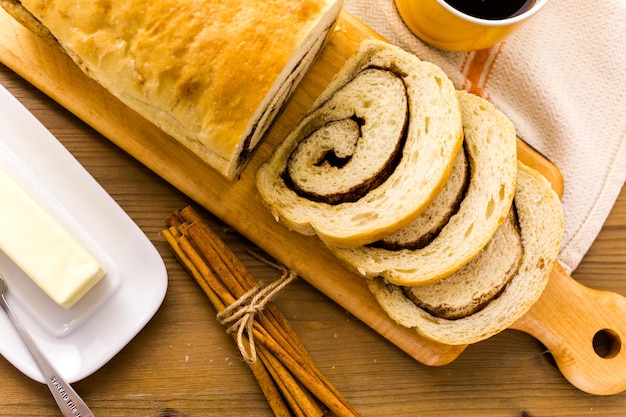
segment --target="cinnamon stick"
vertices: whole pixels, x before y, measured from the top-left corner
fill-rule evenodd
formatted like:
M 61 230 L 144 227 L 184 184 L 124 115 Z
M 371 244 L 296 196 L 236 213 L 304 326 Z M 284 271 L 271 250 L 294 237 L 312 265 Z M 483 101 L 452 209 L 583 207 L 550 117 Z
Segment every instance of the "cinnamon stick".
M 222 301 L 207 282 L 206 278 L 197 267 L 191 258 L 195 259 L 197 264 L 199 258 L 191 246 L 183 250 L 178 242 L 183 240 L 183 236 L 176 230 L 170 229 L 163 231 L 163 235 L 172 248 L 177 258 L 193 277 L 203 290 L 216 310 L 219 312 L 223 311 L 225 307 Z M 251 370 L 272 410 L 277 417 L 291 417 L 291 413 L 269 372 L 261 361 L 248 364 Z
M 289 403 L 294 414 L 307 417 L 312 416 L 316 416 L 320 417 L 324 415 L 324 411 L 320 406 L 313 395 L 295 378 L 288 369 L 265 348 L 261 347 L 259 350 L 259 354 L 266 366 L 268 371 L 274 378 L 276 384 L 280 386 L 285 395 L 286 402 Z
M 320 402 L 337 416 L 358 416 L 356 412 L 319 370 L 308 352 L 287 320 L 273 303 L 265 299 L 259 302 L 260 307 L 250 305 L 245 297 L 253 294 L 253 300 L 265 295 L 264 291 L 277 289 L 263 288 L 245 266 L 191 206 L 174 213 L 165 220 L 169 226 L 164 232 L 166 239 L 183 265 L 198 283 L 219 313 L 230 313 L 233 308 L 241 306 L 244 310 L 235 313 L 237 318 L 242 315 L 249 332 L 239 327 L 237 341 L 257 357 L 250 364 L 268 400 L 277 403 L 276 399 L 269 396 L 278 389 L 282 394 L 282 405 L 274 409 L 275 414 L 284 413 L 287 406 L 295 415 L 310 416 L 322 416 L 325 410 L 316 402 Z M 273 389 L 263 389 L 271 387 L 266 377 L 271 375 Z M 246 314 L 253 314 L 251 322 Z M 255 352 L 255 344 L 260 345 Z

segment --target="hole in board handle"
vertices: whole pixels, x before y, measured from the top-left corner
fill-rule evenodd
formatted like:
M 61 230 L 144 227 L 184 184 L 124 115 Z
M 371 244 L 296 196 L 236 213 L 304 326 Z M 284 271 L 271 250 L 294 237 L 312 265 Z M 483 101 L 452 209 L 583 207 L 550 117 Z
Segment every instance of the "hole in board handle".
M 618 355 L 621 349 L 621 341 L 619 335 L 615 331 L 608 329 L 604 329 L 599 331 L 594 335 L 592 344 L 594 350 L 597 355 L 605 359 L 609 359 Z

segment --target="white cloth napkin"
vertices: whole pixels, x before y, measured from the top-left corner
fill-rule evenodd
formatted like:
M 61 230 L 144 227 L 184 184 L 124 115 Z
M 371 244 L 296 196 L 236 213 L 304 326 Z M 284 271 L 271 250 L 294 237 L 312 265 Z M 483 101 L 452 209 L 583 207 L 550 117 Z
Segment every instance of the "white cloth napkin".
M 409 31 L 397 13 L 393 0 L 345 0 L 345 9 L 393 43 L 442 68 L 458 88 L 471 90 L 490 100 L 514 122 L 519 136 L 558 166 L 563 174 L 565 185 L 563 200 L 565 216 L 565 234 L 559 259 L 568 274 L 576 268 L 596 237 L 626 180 L 626 0 L 552 0 L 535 16 L 505 41 L 487 50 L 466 53 L 444 52 L 428 46 Z

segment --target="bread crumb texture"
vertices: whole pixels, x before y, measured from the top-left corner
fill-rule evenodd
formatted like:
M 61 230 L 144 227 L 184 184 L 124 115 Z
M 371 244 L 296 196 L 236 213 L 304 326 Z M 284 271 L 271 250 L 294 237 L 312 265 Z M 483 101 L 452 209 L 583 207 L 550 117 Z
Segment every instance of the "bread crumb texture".
M 435 284 L 416 288 L 407 288 L 391 284 L 381 277 L 368 280 L 368 286 L 384 310 L 399 324 L 411 328 L 428 338 L 442 343 L 456 345 L 475 343 L 490 337 L 507 328 L 526 313 L 539 298 L 545 287 L 560 248 L 564 224 L 562 207 L 558 197 L 546 179 L 533 169 L 519 163 L 518 178 L 512 216 L 517 219 L 517 226 L 511 227 L 510 219 L 500 227 L 489 244 L 473 259 L 458 271 Z M 477 294 L 483 299 L 476 299 Z
M 405 227 L 371 245 L 352 248 L 330 247 L 331 251 L 353 269 L 368 278 L 381 276 L 393 284 L 413 286 L 433 283 L 455 272 L 473 258 L 490 240 L 509 212 L 515 192 L 517 177 L 517 155 L 515 130 L 510 120 L 484 99 L 466 92 L 458 91 L 458 97 L 461 108 L 464 138 L 463 147 L 456 157 L 452 171 L 442 190 L 417 218 Z
M 257 188 L 262 199 L 278 220 L 294 231 L 309 235 L 316 235 L 329 245 L 341 247 L 356 247 L 374 242 L 407 225 L 418 216 L 441 190 L 449 175 L 462 142 L 461 116 L 459 103 L 452 83 L 440 69 L 396 47 L 380 41 L 366 40 L 320 95 L 310 111 L 260 168 L 257 174 Z

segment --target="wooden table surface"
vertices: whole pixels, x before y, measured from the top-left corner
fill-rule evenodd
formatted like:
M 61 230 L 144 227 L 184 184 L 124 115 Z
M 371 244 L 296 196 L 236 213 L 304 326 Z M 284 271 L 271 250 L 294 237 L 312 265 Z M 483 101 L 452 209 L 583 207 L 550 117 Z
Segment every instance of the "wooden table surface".
M 272 414 L 247 366 L 243 363 L 231 339 L 215 319 L 215 312 L 200 289 L 173 257 L 160 231 L 165 227 L 164 218 L 173 211 L 192 203 L 188 198 L 5 67 L 0 64 L 0 83 L 19 99 L 71 152 L 141 228 L 163 257 L 169 274 L 168 292 L 160 309 L 143 330 L 116 356 L 96 373 L 73 385 L 98 416 L 268 416 Z M 626 393 L 609 396 L 596 396 L 585 393 L 570 385 L 554 365 L 549 354 L 535 339 L 519 331 L 508 330 L 486 341 L 470 346 L 453 363 L 439 367 L 429 367 L 417 362 L 302 280 L 297 280 L 279 294 L 275 302 L 290 321 L 311 353 L 320 369 L 363 416 L 618 416 L 626 411 Z M 626 295 L 626 188 L 621 194 L 600 234 L 573 277 L 586 286 Z M 56 416 L 60 414 L 46 386 L 29 379 L 1 357 L 0 416 Z M 208 213 L 198 209 L 260 280 L 274 278 L 276 272 L 250 256 L 245 250 L 251 245 Z

